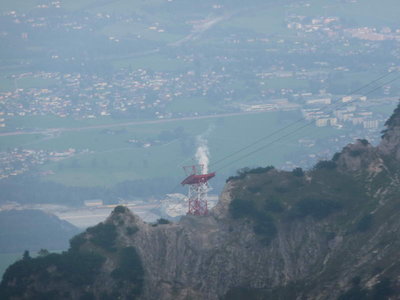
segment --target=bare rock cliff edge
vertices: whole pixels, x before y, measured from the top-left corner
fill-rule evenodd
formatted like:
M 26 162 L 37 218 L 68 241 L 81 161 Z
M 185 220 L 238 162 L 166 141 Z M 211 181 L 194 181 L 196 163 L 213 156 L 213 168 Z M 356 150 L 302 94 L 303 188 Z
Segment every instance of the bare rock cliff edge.
M 228 180 L 217 206 L 206 217 L 184 216 L 179 223 L 146 224 L 125 207 L 117 207 L 106 221 L 73 238 L 70 250 L 62 254 L 54 254 L 34 259 L 24 259 L 11 266 L 4 276 L 0 288 L 1 299 L 117 299 L 192 299 L 400 299 L 400 108 L 398 107 L 386 124 L 381 143 L 375 147 L 365 140 L 360 140 L 345 147 L 330 160 L 319 162 L 313 169 L 306 171 L 299 169 L 287 172 L 268 167 L 243 171 Z

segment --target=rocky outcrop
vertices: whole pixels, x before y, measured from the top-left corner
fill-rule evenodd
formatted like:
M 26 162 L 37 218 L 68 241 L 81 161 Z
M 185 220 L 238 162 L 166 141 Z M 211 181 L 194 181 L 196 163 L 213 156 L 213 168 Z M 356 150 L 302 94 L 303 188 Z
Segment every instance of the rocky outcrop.
M 393 114 L 385 124 L 386 128 L 383 132 L 382 140 L 380 144 L 377 148 L 378 152 L 386 156 L 390 156 L 396 160 L 400 161 L 400 104 L 395 110 Z
M 364 140 L 358 140 L 353 144 L 347 146 L 338 154 L 334 158 L 339 168 L 343 172 L 349 172 L 353 173 L 368 170 L 372 165 L 376 167 L 371 167 L 371 171 L 375 170 L 377 172 L 381 171 L 380 170 L 379 166 L 383 163 L 379 156 L 377 149 L 371 145 L 368 141 Z
M 134 246 L 140 255 L 146 272 L 142 299 L 219 299 L 225 296 L 232 287 L 270 288 L 285 285 L 294 281 L 305 280 L 312 271 L 316 263 L 323 261 L 329 249 L 338 246 L 333 242 L 329 245 L 326 241 L 323 223 L 318 226 L 311 220 L 295 224 L 279 224 L 277 238 L 267 247 L 258 241 L 249 222 L 245 220 L 239 222 L 230 218 L 226 206 L 220 204 L 210 215 L 205 217 L 186 216 L 177 224 L 152 226 L 139 221 L 134 222 L 139 229 L 133 238 L 124 238 L 123 247 Z M 231 196 L 229 192 L 232 184 L 228 184 L 223 195 L 225 201 L 229 202 Z M 129 212 L 125 212 L 124 219 L 139 220 Z M 120 222 L 114 220 L 115 215 L 110 217 L 109 222 Z M 121 226 L 119 230 L 125 230 Z
M 400 162 L 400 104 L 395 110 L 393 114 L 385 124 L 386 128 L 382 133 L 382 139 L 380 143 L 377 147 L 373 147 L 367 140 L 358 140 L 353 144 L 349 144 L 348 146 L 344 147 L 342 151 L 334 156 L 333 160 L 337 162 L 339 168 L 344 172 L 359 172 L 378 173 L 385 168 L 384 161 L 387 160 Z
M 65 268 L 55 260 L 45 263 L 45 269 L 50 271 L 36 275 L 27 271 L 21 275 L 14 270 L 7 272 L 1 286 L 3 292 L 10 292 L 17 283 L 23 291 L 15 299 L 27 299 L 36 293 L 51 292 L 51 286 L 66 293 L 57 293 L 58 299 L 79 299 L 88 295 L 96 299 L 118 298 L 123 299 L 211 299 L 400 299 L 400 251 L 400 220 L 399 216 L 400 192 L 398 188 L 400 135 L 399 108 L 390 120 L 381 144 L 375 148 L 363 139 L 347 146 L 331 161 L 319 164 L 305 174 L 301 171 L 285 172 L 267 168 L 262 172 L 250 172 L 228 182 L 217 205 L 207 217 L 184 216 L 179 223 L 159 224 L 147 224 L 124 207 L 117 207 L 104 224 L 91 229 L 72 241 L 70 254 L 95 254 L 100 257 L 91 267 L 96 275 L 87 279 L 86 286 L 73 285 Z M 124 268 L 124 254 L 128 253 L 129 268 Z M 40 290 L 45 276 L 47 285 L 46 291 Z

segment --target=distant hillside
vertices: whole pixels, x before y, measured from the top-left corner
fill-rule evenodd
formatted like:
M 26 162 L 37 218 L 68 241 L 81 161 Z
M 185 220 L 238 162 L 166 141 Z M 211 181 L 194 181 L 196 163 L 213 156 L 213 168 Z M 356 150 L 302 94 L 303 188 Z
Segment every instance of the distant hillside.
M 42 249 L 60 250 L 68 248 L 68 242 L 70 238 L 79 232 L 77 228 L 71 224 L 56 217 L 39 210 L 9 210 L 0 212 L 0 252 L 22 252 L 26 250 L 36 251 Z

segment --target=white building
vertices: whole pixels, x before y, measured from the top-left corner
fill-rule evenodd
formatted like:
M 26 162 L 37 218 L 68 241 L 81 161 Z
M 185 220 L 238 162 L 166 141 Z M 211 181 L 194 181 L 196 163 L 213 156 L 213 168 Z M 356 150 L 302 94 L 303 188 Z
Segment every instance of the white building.
M 321 119 L 317 119 L 315 122 L 316 126 L 319 127 L 323 127 L 327 126 L 330 119 L 328 118 L 319 118 Z
M 314 105 L 312 104 L 331 104 L 331 98 L 321 98 L 319 99 L 314 99 L 308 100 L 307 99 L 306 104 Z
M 377 120 L 367 120 L 369 121 L 364 121 L 363 123 L 363 127 L 366 129 L 374 129 L 378 128 L 379 124 L 379 121 Z

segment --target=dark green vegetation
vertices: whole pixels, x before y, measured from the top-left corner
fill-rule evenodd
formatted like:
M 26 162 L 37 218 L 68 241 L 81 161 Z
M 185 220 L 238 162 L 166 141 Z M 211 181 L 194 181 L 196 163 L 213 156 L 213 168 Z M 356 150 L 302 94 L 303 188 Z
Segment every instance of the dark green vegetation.
M 212 240 L 217 241 L 215 247 L 206 246 L 190 253 L 185 258 L 191 260 L 192 255 L 207 267 L 207 262 L 213 261 L 221 270 L 239 268 L 220 295 L 222 299 L 270 299 L 321 298 L 345 300 L 356 299 L 376 300 L 385 299 L 398 294 L 399 284 L 396 280 L 400 270 L 398 229 L 399 189 L 396 183 L 400 172 L 399 164 L 394 155 L 400 147 L 400 140 L 397 135 L 399 129 L 398 125 L 388 128 L 388 135 L 377 148 L 362 140 L 347 146 L 331 160 L 318 162 L 313 169 L 307 171 L 297 168 L 291 171 L 280 171 L 271 166 L 240 170 L 237 176 L 228 179 L 228 194 L 232 198 L 226 217 L 219 218 L 212 214 L 208 217 L 189 217 L 187 223 L 168 225 L 168 221 L 161 219 L 152 226 L 164 225 L 158 230 L 148 227 L 138 234 L 139 223 L 126 207 L 120 206 L 116 207 L 108 220 L 71 239 L 71 249 L 60 255 L 54 255 L 42 250 L 38 259 L 32 259 L 26 251 L 22 260 L 9 268 L 1 285 L 0 293 L 5 296 L 27 292 L 30 296 L 67 297 L 70 291 L 85 299 L 139 297 L 144 290 L 144 273 L 149 274 L 149 284 L 159 284 L 160 272 L 157 268 L 147 271 L 140 258 L 141 251 L 149 251 L 149 255 L 161 256 L 159 268 L 165 267 L 165 253 L 175 253 L 203 242 L 189 235 L 202 224 L 214 230 L 204 231 L 204 242 L 209 242 L 207 232 L 212 232 Z M 81 256 L 88 261 L 81 268 L 79 283 L 75 281 L 75 275 L 66 264 L 81 263 Z M 178 293 L 183 285 L 185 294 L 190 289 L 201 294 L 200 287 L 178 282 L 171 293 Z M 171 266 L 183 274 L 192 274 L 191 266 Z M 199 270 L 198 275 L 206 282 L 214 279 L 212 274 Z M 267 278 L 255 288 L 251 283 L 252 277 Z M 142 246 L 160 242 L 155 253 L 151 253 L 152 249 Z M 218 257 L 220 249 L 224 258 L 229 257 L 233 260 L 222 262 Z M 51 288 L 47 289 L 40 287 L 41 282 L 51 283 Z M 185 242 L 180 249 L 175 248 L 182 236 Z M 163 280 L 168 280 L 169 269 L 164 269 Z M 93 278 L 88 275 L 87 269 L 100 275 Z M 238 266 L 236 259 L 241 251 L 243 258 Z M 275 285 L 270 282 L 281 276 Z M 400 118 L 400 111 L 396 111 L 396 118 Z M 254 235 L 248 232 L 248 228 L 253 229 Z M 132 243 L 138 243 L 136 248 L 131 247 Z M 219 232 L 219 225 L 226 229 Z M 84 289 L 80 282 L 87 284 Z M 13 283 L 18 282 L 18 290 Z
M 88 233 L 90 242 L 99 247 L 108 251 L 115 251 L 115 246 L 117 235 L 116 228 L 114 224 L 108 223 L 99 223 L 99 224 L 93 227 L 88 228 L 86 231 Z
M 382 130 L 382 138 L 387 138 L 388 136 L 388 132 L 390 127 L 399 126 L 400 124 L 400 117 L 399 119 L 400 111 L 400 105 L 398 105 L 395 109 L 393 114 L 390 117 L 385 123 L 386 129 Z
M 234 180 L 243 179 L 249 174 L 260 174 L 268 172 L 270 170 L 274 169 L 274 167 L 272 166 L 271 166 L 264 167 L 258 167 L 253 169 L 249 168 L 244 168 L 237 171 L 237 175 L 236 176 L 232 176 L 227 179 L 227 182 L 231 181 L 229 180 Z
M 2 276 L 8 267 L 15 262 L 21 259 L 21 252 L 16 252 L 14 253 L 0 253 L 0 274 L 1 278 Z
M 120 205 L 116 207 L 115 207 L 113 211 L 113 213 L 118 214 L 122 214 L 127 212 L 130 210 L 127 207 Z
M 339 202 L 332 199 L 324 198 L 301 198 L 295 205 L 295 211 L 293 212 L 293 216 L 303 217 L 310 216 L 319 219 L 326 217 L 335 211 L 341 209 L 339 208 L 343 208 Z
M 71 237 L 70 244 L 70 251 L 79 251 L 79 250 L 83 244 L 84 245 L 86 241 L 85 234 L 86 233 L 82 233 L 77 235 L 72 238 Z
M 163 218 L 159 218 L 161 219 L 158 219 L 156 223 L 159 225 L 165 225 L 170 224 L 172 223 L 168 220 Z
M 30 299 L 46 299 L 69 298 L 73 295 L 80 295 L 81 299 L 116 299 L 129 295 L 133 300 L 141 294 L 144 277 L 144 271 L 141 260 L 135 248 L 121 246 L 118 242 L 118 236 L 114 222 L 109 221 L 90 228 L 71 239 L 70 249 L 60 254 L 49 253 L 43 249 L 37 258 L 30 258 L 29 252 L 25 252 L 22 259 L 10 266 L 4 275 L 0 288 L 0 299 L 7 299 L 24 295 L 29 295 Z M 115 222 L 119 221 L 122 214 L 126 213 L 126 208 L 121 206 L 114 209 Z M 107 284 L 102 284 L 101 288 L 96 288 L 99 278 L 99 274 L 103 274 L 107 280 Z M 110 272 L 103 268 L 107 258 L 115 266 Z M 46 282 L 43 286 L 32 288 L 31 284 L 36 280 Z
M 238 176 L 230 179 L 233 199 L 230 206 L 231 218 L 252 223 L 254 232 L 262 240 L 274 241 L 274 230 L 279 230 L 280 235 L 269 249 L 280 248 L 289 228 L 296 227 L 304 233 L 291 254 L 296 263 L 295 268 L 305 260 L 312 259 L 312 255 L 302 256 L 302 246 L 310 242 L 306 251 L 318 250 L 323 256 L 314 261 L 306 281 L 299 280 L 290 282 L 288 285 L 262 289 L 250 288 L 245 285 L 231 288 L 225 296 L 226 299 L 284 299 L 307 298 L 315 292 L 324 298 L 343 300 L 371 300 L 396 298 L 399 292 L 398 233 L 398 215 L 400 190 L 397 183 L 400 167 L 397 155 L 400 143 L 398 136 L 400 124 L 400 110 L 396 109 L 393 115 L 386 124 L 387 129 L 379 147 L 373 147 L 365 140 L 359 140 L 355 143 L 347 146 L 331 160 L 318 162 L 313 169 L 305 172 L 299 168 L 289 172 L 279 171 L 272 168 L 264 168 L 262 172 L 247 170 L 240 172 Z M 324 293 L 331 283 L 336 295 Z M 260 232 L 259 227 L 262 223 L 267 224 L 268 232 Z M 291 244 L 297 237 L 289 236 Z
M 230 213 L 234 219 L 248 218 L 254 221 L 254 231 L 263 240 L 268 243 L 275 236 L 277 223 L 285 220 L 292 221 L 309 217 L 318 221 L 326 218 L 335 213 L 351 214 L 356 207 L 364 203 L 368 203 L 371 198 L 367 195 L 367 191 L 360 180 L 350 175 L 339 172 L 334 161 L 320 161 L 313 169 L 305 173 L 299 168 L 291 172 L 279 171 L 271 167 L 242 170 L 238 172 L 238 176 L 232 177 L 228 180 L 234 184 L 233 199 L 230 205 Z M 356 227 L 358 231 L 367 231 L 372 225 L 372 216 L 368 215 L 361 218 Z
M 42 248 L 56 250 L 68 249 L 68 241 L 73 235 L 77 234 L 78 229 L 68 222 L 60 220 L 56 216 L 45 213 L 39 210 L 11 210 L 7 211 L 0 211 L 0 253 L 21 252 L 25 249 L 29 249 L 36 252 Z
M 367 231 L 368 230 L 372 228 L 374 220 L 373 219 L 373 215 L 371 214 L 369 214 L 364 216 L 357 222 L 356 227 L 356 229 L 361 232 Z
M 129 287 L 129 295 L 134 297 L 141 294 L 144 277 L 144 270 L 142 265 L 141 260 L 135 248 L 130 247 L 120 249 L 119 254 L 117 267 L 112 271 L 111 275 L 114 279 L 123 281 L 128 283 Z
M 376 177 L 371 181 L 370 177 L 365 177 L 364 171 L 356 173 L 339 171 L 336 161 L 320 161 L 313 169 L 306 172 L 296 169 L 291 172 L 278 171 L 272 168 L 264 168 L 264 172 L 246 170 L 246 172 L 241 171 L 238 177 L 229 179 L 235 188 L 232 193 L 234 197 L 230 205 L 230 214 L 235 219 L 252 221 L 254 232 L 262 242 L 270 243 L 275 238 L 277 227 L 286 228 L 292 224 L 298 226 L 307 220 L 313 222 L 314 226 L 323 226 L 326 241 L 333 241 L 337 235 L 347 238 L 349 242 L 324 269 L 316 278 L 314 284 L 310 279 L 306 282 L 297 282 L 269 289 L 258 289 L 241 286 L 230 289 L 223 299 L 243 299 L 258 300 L 293 299 L 306 294 L 314 288 L 319 289 L 324 280 L 331 281 L 338 272 L 348 272 L 355 256 L 367 255 L 360 250 L 373 240 L 378 238 L 375 253 L 380 253 L 398 238 L 393 232 L 382 233 L 378 226 L 392 226 L 392 222 L 386 219 L 398 210 L 399 188 L 389 186 L 391 181 L 399 172 L 398 163 L 392 160 L 390 170 Z M 348 289 L 342 290 L 337 300 L 387 300 L 398 294 L 398 284 L 395 279 L 398 273 L 398 263 L 387 258 L 372 262 L 365 267 L 356 271 L 361 276 L 353 278 Z M 387 190 L 386 197 L 393 202 L 386 207 L 378 209 L 380 205 L 378 200 L 372 196 L 378 188 Z M 372 277 L 378 278 L 373 285 L 366 286 L 366 281 Z M 390 158 L 385 156 L 386 163 Z M 349 156 L 354 158 L 349 151 Z
M 29 286 L 33 278 L 29 276 L 33 274 L 42 280 L 46 280 L 48 285 L 57 281 L 56 277 L 60 277 L 72 286 L 78 288 L 93 283 L 105 259 L 100 255 L 96 253 L 68 251 L 61 254 L 50 254 L 44 257 L 30 258 L 26 258 L 19 261 L 9 267 L 4 275 L 0 288 L 0 295 L 2 299 L 8 299 L 12 297 L 19 297 L 25 292 L 23 288 Z M 50 295 L 65 296 L 65 294 L 60 294 L 56 291 L 52 291 L 51 294 L 44 293 L 48 298 Z M 35 292 L 32 297 L 37 297 L 42 296 L 42 293 Z M 16 288 L 8 285 L 11 282 L 16 282 Z M 50 271 L 51 266 L 55 271 Z
M 167 219 L 163 218 L 158 218 L 160 219 L 157 219 L 155 223 L 151 224 L 152 227 L 157 227 L 159 225 L 166 225 L 171 224 L 171 221 Z

